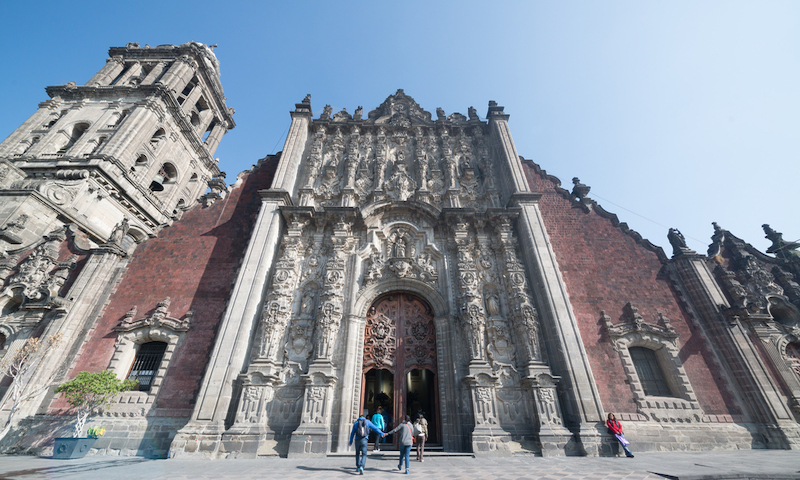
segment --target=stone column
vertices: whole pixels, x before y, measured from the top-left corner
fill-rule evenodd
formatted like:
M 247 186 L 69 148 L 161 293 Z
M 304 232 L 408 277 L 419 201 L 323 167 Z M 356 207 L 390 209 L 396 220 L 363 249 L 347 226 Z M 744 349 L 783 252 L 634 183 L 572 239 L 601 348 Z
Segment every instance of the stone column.
M 117 77 L 124 67 L 124 61 L 122 56 L 114 56 L 106 60 L 106 65 L 102 68 L 91 78 L 86 82 L 85 86 L 97 86 L 95 85 L 103 86 L 108 85 Z
M 267 190 L 261 191 L 262 205 L 230 299 L 219 329 L 215 346 L 201 386 L 190 422 L 179 431 L 172 443 L 171 450 L 175 456 L 195 455 L 210 458 L 216 456 L 225 427 L 224 423 L 230 409 L 236 380 L 246 369 L 250 342 L 260 316 L 260 308 L 270 268 L 273 264 L 281 233 L 281 218 L 280 207 L 291 202 L 284 191 Z
M 711 344 L 718 352 L 718 357 L 738 386 L 752 418 L 758 424 L 760 432 L 766 437 L 768 448 L 800 449 L 800 429 L 775 380 L 759 353 L 759 347 L 754 344 L 747 327 L 738 316 L 726 317 L 721 311 L 731 307 L 719 284 L 709 269 L 705 257 L 692 252 L 675 255 L 668 264 L 671 270 L 679 279 L 697 311 L 698 324 L 705 332 L 705 337 L 716 339 Z
M 543 456 L 560 456 L 566 454 L 565 448 L 572 435 L 564 426 L 556 390 L 557 384 L 560 378 L 553 376 L 548 365 L 543 362 L 540 341 L 540 327 L 537 310 L 534 306 L 527 283 L 525 270 L 517 255 L 516 249 L 517 243 L 512 230 L 512 221 L 516 214 L 500 216 L 496 225 L 497 238 L 503 260 L 502 269 L 505 286 L 509 299 L 510 316 L 516 333 L 515 342 L 520 359 L 526 366 L 521 372 L 523 386 L 527 388 L 532 403 L 531 410 L 536 422 L 535 427 Z
M 166 68 L 166 63 L 163 61 L 161 61 L 156 64 L 142 81 L 141 84 L 143 85 L 147 85 L 155 83 L 158 78 L 159 78 Z
M 122 75 L 117 82 L 116 85 L 125 85 L 129 79 L 135 76 L 140 74 L 142 69 L 140 62 L 133 62 L 128 68 Z
M 116 134 L 110 136 L 107 142 L 106 150 L 107 154 L 122 160 L 131 148 L 138 138 L 145 142 L 144 136 L 153 133 L 143 127 L 153 122 L 153 118 L 156 114 L 145 104 L 140 103 L 135 106 L 116 128 Z M 131 163 L 135 160 L 134 156 L 129 156 Z M 152 158 L 149 160 L 153 161 L 156 159 Z
M 180 94 L 184 87 L 190 82 L 194 75 L 197 68 L 197 63 L 187 55 L 183 55 L 175 60 L 158 82 L 166 86 L 178 94 Z
M 526 269 L 532 277 L 534 299 L 540 308 L 538 313 L 547 347 L 548 357 L 554 372 L 560 376 L 565 384 L 563 401 L 571 420 L 579 429 L 580 441 L 587 455 L 597 455 L 599 451 L 600 435 L 604 431 L 603 408 L 587 354 L 581 337 L 576 318 L 571 306 L 568 293 L 538 207 L 539 194 L 518 194 L 514 200 L 521 209 L 517 226 Z
M 226 133 L 228 129 L 227 124 L 223 121 L 218 121 L 213 128 L 211 132 L 207 138 L 205 144 L 208 151 L 210 155 L 214 154 L 222 138 Z
M 268 425 L 271 402 L 275 395 L 274 388 L 280 381 L 287 326 L 293 315 L 294 300 L 301 273 L 301 262 L 303 255 L 302 231 L 309 222 L 311 213 L 307 210 L 295 210 L 294 213 L 287 213 L 290 223 L 281 241 L 281 255 L 276 264 L 267 298 L 262 309 L 247 372 L 240 377 L 243 388 L 239 393 L 238 410 L 235 423 L 223 436 L 223 448 L 226 452 L 242 457 L 255 458 L 259 451 L 270 451 L 266 443 L 274 438 L 274 433 Z M 229 452 L 227 443 L 235 447 Z

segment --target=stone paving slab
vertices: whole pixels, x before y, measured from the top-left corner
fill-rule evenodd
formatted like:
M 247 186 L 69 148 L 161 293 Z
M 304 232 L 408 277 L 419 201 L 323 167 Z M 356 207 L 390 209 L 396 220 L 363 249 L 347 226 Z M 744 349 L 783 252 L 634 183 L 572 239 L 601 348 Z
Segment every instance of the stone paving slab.
M 714 479 L 800 479 L 800 451 L 750 451 L 685 453 L 641 453 L 634 458 L 584 457 L 547 458 L 527 456 L 506 458 L 432 457 L 421 463 L 412 460 L 409 477 L 397 470 L 397 455 L 369 456 L 364 478 L 385 479 L 408 478 L 412 475 L 438 479 L 475 479 L 512 480 L 525 479 L 558 480 L 584 479 L 597 480 L 645 480 L 668 479 L 689 480 Z M 59 460 L 26 456 L 0 456 L 0 479 L 36 480 L 41 479 L 100 478 L 118 480 L 149 478 L 194 479 L 202 478 L 219 479 L 280 478 L 284 479 L 349 478 L 356 476 L 353 458 L 339 457 L 304 459 L 269 458 L 253 460 L 190 460 L 184 459 L 156 460 L 133 457 L 94 456 L 76 460 Z

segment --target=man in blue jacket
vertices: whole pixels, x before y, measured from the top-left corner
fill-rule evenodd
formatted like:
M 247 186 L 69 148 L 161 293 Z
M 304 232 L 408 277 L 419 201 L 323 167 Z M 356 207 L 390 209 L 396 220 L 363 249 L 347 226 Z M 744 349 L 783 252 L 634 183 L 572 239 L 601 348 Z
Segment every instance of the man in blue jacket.
M 369 429 L 373 430 L 382 437 L 386 434 L 378 428 L 367 418 L 369 412 L 365 409 L 363 413 L 354 423 L 350 436 L 349 445 L 353 445 L 354 436 L 356 441 L 355 454 L 357 472 L 362 475 L 364 474 L 364 468 L 368 451 L 368 445 Z

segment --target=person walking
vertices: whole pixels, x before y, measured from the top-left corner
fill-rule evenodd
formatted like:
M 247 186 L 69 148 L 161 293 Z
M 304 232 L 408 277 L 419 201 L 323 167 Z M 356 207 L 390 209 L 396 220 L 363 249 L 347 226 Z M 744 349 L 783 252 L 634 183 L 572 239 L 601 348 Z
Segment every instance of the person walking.
M 371 421 L 366 418 L 368 415 L 368 410 L 365 409 L 363 413 L 354 423 L 350 434 L 349 445 L 353 445 L 354 437 L 356 442 L 355 452 L 356 468 L 357 472 L 362 475 L 364 474 L 364 469 L 368 452 L 368 445 L 369 431 L 372 430 L 383 436 L 384 432 L 377 428 Z
M 621 424 L 617 421 L 615 415 L 612 413 L 608 413 L 607 418 L 607 426 L 610 433 L 614 435 L 619 442 L 623 449 L 627 457 L 632 458 L 634 457 L 634 455 L 627 446 L 631 443 L 624 437 L 623 430 Z
M 382 431 L 386 429 L 386 425 L 384 419 L 382 406 L 377 406 L 377 413 L 372 416 L 371 421 L 376 427 Z M 380 446 L 383 442 L 385 437 L 380 435 L 376 435 L 373 452 L 380 451 Z
M 405 461 L 406 469 L 405 473 L 409 475 L 409 454 L 414 441 L 414 436 L 410 416 L 406 414 L 404 421 L 392 430 L 386 434 L 392 434 L 398 431 L 398 443 L 400 451 L 398 470 L 402 470 L 403 459 Z
M 416 435 L 417 461 L 423 462 L 424 448 L 426 439 L 428 435 L 428 425 L 427 421 L 424 417 L 424 415 L 421 411 L 417 413 L 417 417 L 414 424 L 414 432 Z

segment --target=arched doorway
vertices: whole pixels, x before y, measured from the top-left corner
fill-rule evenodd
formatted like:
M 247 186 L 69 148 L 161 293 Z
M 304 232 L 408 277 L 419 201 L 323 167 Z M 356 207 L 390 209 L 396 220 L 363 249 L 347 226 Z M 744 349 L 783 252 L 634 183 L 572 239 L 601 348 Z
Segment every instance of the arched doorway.
M 413 419 L 421 409 L 429 424 L 429 444 L 440 443 L 436 347 L 436 335 L 432 311 L 427 302 L 410 293 L 393 293 L 384 296 L 375 301 L 368 311 L 365 333 L 361 407 L 374 413 L 379 405 L 390 415 L 393 426 L 402 421 L 403 415 L 410 415 Z

